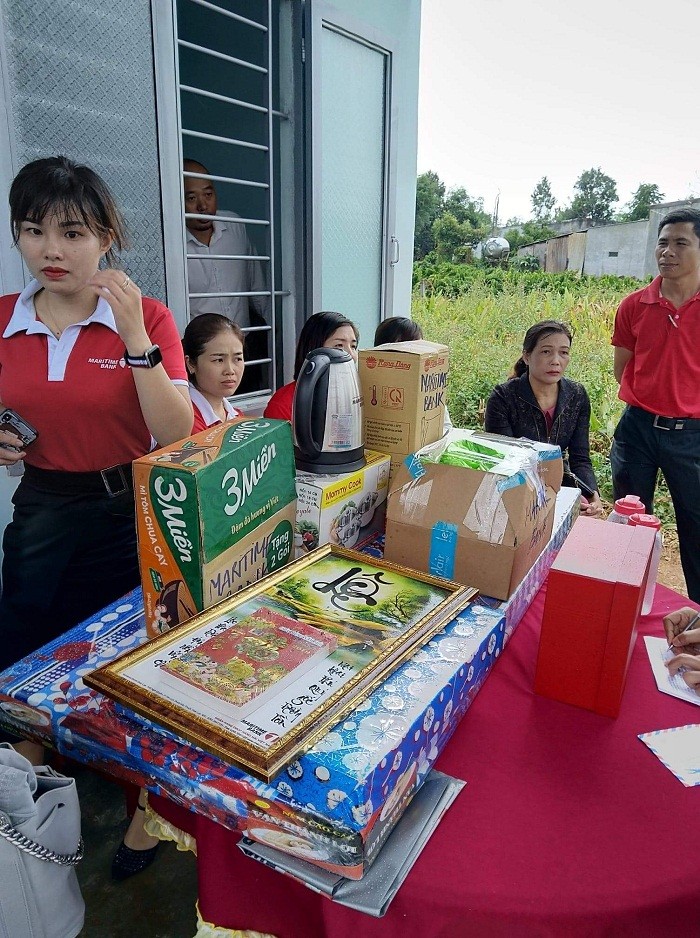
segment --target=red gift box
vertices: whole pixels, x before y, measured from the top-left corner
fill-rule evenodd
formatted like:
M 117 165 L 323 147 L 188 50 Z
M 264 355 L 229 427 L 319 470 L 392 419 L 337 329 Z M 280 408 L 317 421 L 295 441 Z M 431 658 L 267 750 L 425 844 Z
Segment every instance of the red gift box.
M 636 625 L 648 577 L 655 533 L 652 529 L 606 522 L 585 517 L 579 517 L 549 572 L 535 679 L 535 693 L 612 717 L 618 714 L 630 658 L 636 637 Z

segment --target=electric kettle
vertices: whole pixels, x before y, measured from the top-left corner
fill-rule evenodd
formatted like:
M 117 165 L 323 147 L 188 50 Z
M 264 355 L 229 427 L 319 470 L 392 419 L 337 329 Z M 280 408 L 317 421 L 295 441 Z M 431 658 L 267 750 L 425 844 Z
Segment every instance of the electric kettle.
M 355 362 L 350 354 L 340 349 L 320 348 L 309 352 L 298 376 L 295 389 L 292 421 L 294 437 L 295 460 L 297 469 L 320 474 L 335 474 L 354 471 L 365 466 L 362 417 L 362 399 Z

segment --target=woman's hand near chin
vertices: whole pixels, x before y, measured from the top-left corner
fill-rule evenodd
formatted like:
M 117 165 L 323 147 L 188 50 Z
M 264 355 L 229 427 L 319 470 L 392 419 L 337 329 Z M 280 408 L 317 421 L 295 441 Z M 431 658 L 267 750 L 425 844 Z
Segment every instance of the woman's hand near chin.
M 129 354 L 137 356 L 142 355 L 151 343 L 145 328 L 142 305 L 142 295 L 140 290 L 124 271 L 111 268 L 103 270 L 98 270 L 89 281 L 96 293 L 108 302 L 113 313 L 117 330 Z

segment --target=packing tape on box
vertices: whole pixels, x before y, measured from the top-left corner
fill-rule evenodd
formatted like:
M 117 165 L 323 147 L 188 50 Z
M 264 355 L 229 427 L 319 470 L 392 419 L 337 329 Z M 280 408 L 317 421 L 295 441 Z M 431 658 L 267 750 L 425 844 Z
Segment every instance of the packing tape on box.
M 405 458 L 404 463 L 410 474 L 414 480 L 419 479 L 427 472 L 420 458 L 415 454 L 410 454 Z
M 540 474 L 538 457 L 534 455 L 523 468 L 524 473 L 534 489 L 536 494 L 536 504 L 538 510 L 546 505 L 547 499 L 545 485 Z
M 439 521 L 432 527 L 429 558 L 429 572 L 434 575 L 449 579 L 453 579 L 454 574 L 455 558 L 458 540 L 458 529 L 456 524 Z
M 502 543 L 509 519 L 507 511 L 502 501 L 500 478 L 490 473 L 486 473 L 483 478 L 465 516 L 463 524 L 477 535 L 478 539 L 497 544 Z

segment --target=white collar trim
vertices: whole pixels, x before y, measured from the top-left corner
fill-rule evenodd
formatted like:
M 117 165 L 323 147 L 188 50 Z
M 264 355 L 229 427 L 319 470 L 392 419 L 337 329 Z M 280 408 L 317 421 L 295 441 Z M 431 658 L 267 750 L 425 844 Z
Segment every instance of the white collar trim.
M 211 426 L 220 422 L 220 418 L 215 413 L 210 403 L 198 389 L 190 382 L 189 387 L 190 398 L 201 414 L 207 426 Z M 227 398 L 223 398 L 223 402 L 227 417 L 227 419 L 232 419 L 237 416 L 238 412 L 235 407 L 231 404 Z
M 25 332 L 29 334 L 52 334 L 47 326 L 37 318 L 33 297 L 41 289 L 41 285 L 36 279 L 32 279 L 17 298 L 12 315 L 3 334 L 3 338 L 8 338 L 19 332 Z M 104 298 L 99 297 L 94 312 L 84 320 L 74 325 L 81 326 L 99 322 L 118 334 L 113 312 L 111 308 Z

